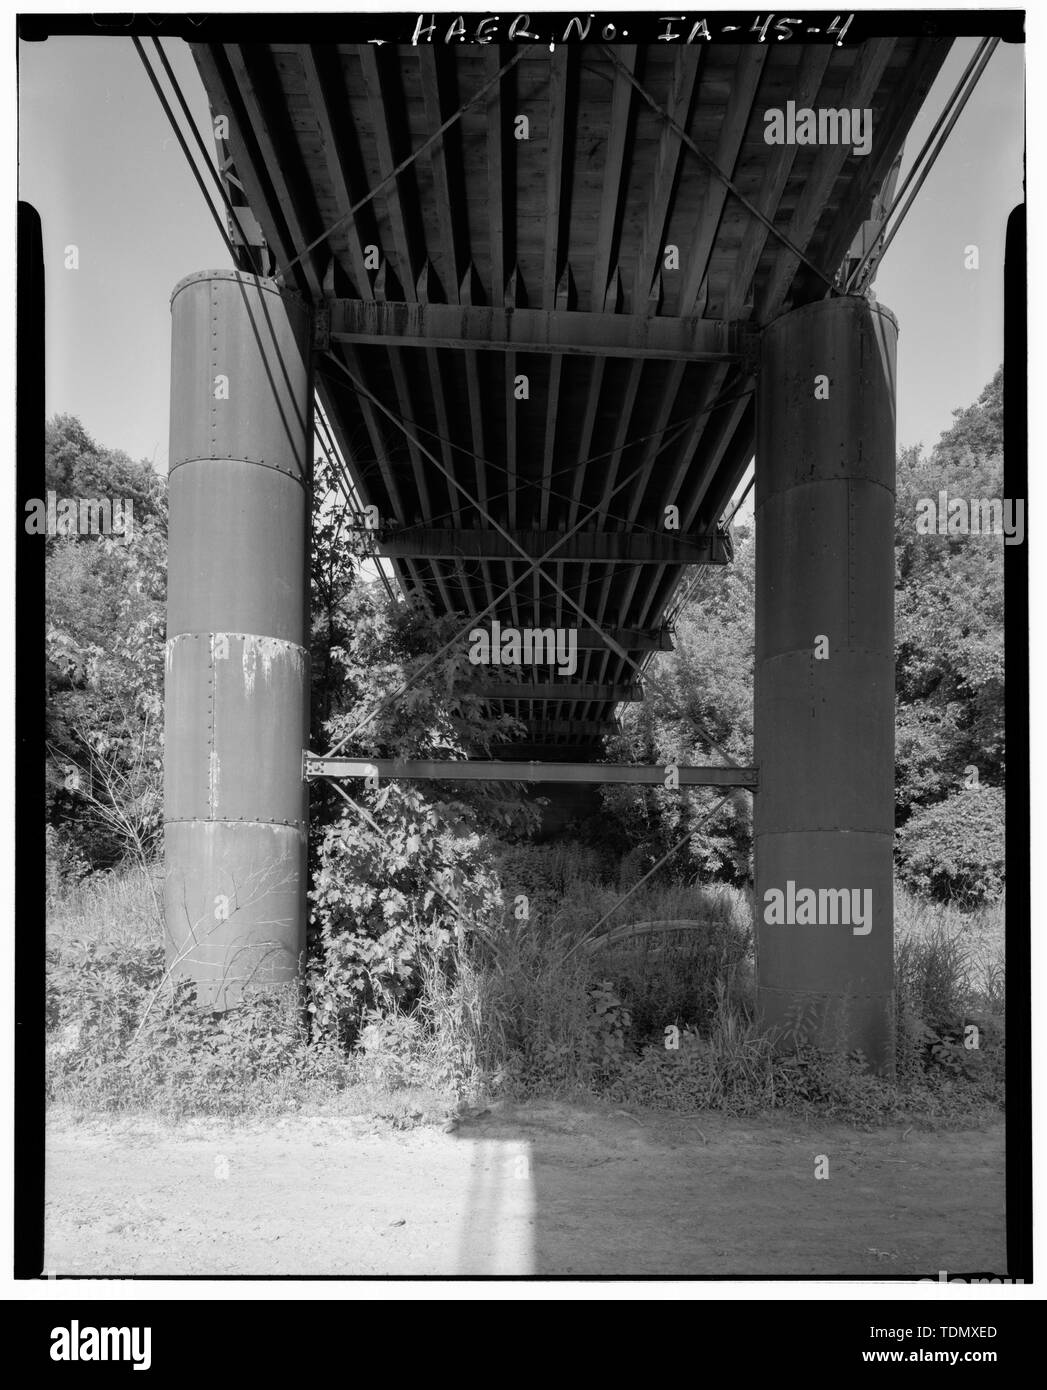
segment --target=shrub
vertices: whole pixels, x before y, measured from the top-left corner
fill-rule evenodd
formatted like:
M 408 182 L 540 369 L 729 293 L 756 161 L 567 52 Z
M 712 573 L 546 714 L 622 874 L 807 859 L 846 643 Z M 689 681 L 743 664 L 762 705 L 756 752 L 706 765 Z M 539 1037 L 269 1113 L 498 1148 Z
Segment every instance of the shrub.
M 976 958 L 967 924 L 932 919 L 929 928 L 901 935 L 896 945 L 895 962 L 897 1014 L 896 1049 L 899 1081 L 906 1087 L 947 1078 L 977 1083 L 984 1095 L 1002 1102 L 1004 1083 L 1004 1039 L 1002 1023 L 979 1008 L 987 1002 L 1002 1004 L 1002 978 L 982 973 L 982 988 L 976 987 Z M 993 988 L 990 994 L 984 982 L 988 978 Z
M 958 935 L 951 934 L 943 925 L 937 925 L 922 937 L 910 936 L 900 939 L 896 946 L 895 974 L 898 997 L 924 1022 L 934 1029 L 945 1030 L 962 1025 L 965 1009 L 971 993 L 968 952 Z
M 1005 798 L 1001 788 L 981 787 L 960 791 L 938 803 L 915 812 L 897 836 L 897 856 L 899 876 L 918 892 L 926 893 L 937 900 L 971 906 L 995 900 L 1003 892 L 1005 881 Z
M 310 1043 L 295 990 L 260 991 L 246 996 L 238 1008 L 218 1014 L 197 1006 L 195 986 L 190 981 L 164 982 L 163 949 L 122 942 L 115 945 L 84 943 L 49 950 L 47 982 L 47 1084 L 51 1099 L 74 1100 L 84 1107 L 112 1111 L 148 1109 L 164 1115 L 209 1114 L 230 1115 L 293 1107 L 318 1086 L 328 1095 L 347 1084 L 346 1061 L 327 1047 Z
M 602 951 L 598 956 L 632 1014 L 636 1043 L 661 1037 L 667 1024 L 693 1028 L 706 1034 L 715 1013 L 721 990 L 726 984 L 738 993 L 749 972 L 752 955 L 752 939 L 749 904 L 740 890 L 691 889 L 687 911 L 699 925 L 669 934 L 643 938 L 633 946 L 619 945 Z
M 434 904 L 411 887 L 415 926 L 408 987 L 376 1008 L 356 997 L 352 1037 L 309 1019 L 293 991 L 259 992 L 222 1016 L 198 1007 L 192 984 L 166 983 L 148 876 L 128 869 L 68 885 L 48 936 L 47 1041 L 49 1095 L 87 1109 L 149 1110 L 160 1115 L 277 1113 L 346 1095 L 345 1103 L 412 1122 L 420 1107 L 437 1115 L 452 1095 L 585 1095 L 688 1112 L 709 1109 L 748 1115 L 776 1109 L 872 1124 L 915 1113 L 949 1121 L 994 1114 L 1002 1106 L 1005 1052 L 1002 1019 L 987 1011 L 1002 1000 L 1002 977 L 985 987 L 983 961 L 998 974 L 999 905 L 967 915 L 899 893 L 897 972 L 898 1080 L 871 1076 L 862 1058 L 812 1047 L 799 1017 L 789 1054 L 777 1055 L 755 1022 L 746 978 L 751 970 L 747 897 L 736 889 L 641 888 L 628 903 L 630 920 L 692 918 L 703 922 L 682 944 L 661 949 L 579 950 L 579 941 L 615 902 L 610 886 L 575 878 L 557 913 L 535 912 L 521 920 L 503 906 L 470 927 L 433 927 Z M 491 847 L 467 835 L 457 838 L 463 872 L 495 860 Z M 352 937 L 346 942 L 385 950 L 380 938 Z M 978 1027 L 978 1047 L 970 1047 L 969 1025 Z M 441 868 L 435 849 L 425 874 Z
M 67 889 L 81 882 L 90 873 L 90 866 L 77 845 L 63 830 L 49 824 L 45 830 L 45 872 L 46 900 L 49 911 L 61 901 Z
M 588 989 L 588 1013 L 584 1053 L 587 1061 L 598 1070 L 614 1072 L 619 1069 L 625 1054 L 627 1034 L 632 1026 L 632 1017 L 610 980 L 600 980 Z
M 61 948 L 50 948 L 47 953 L 45 1020 L 47 1028 L 61 1036 L 60 1054 L 69 1054 L 68 1068 L 76 1070 L 122 1054 L 129 1041 L 152 993 L 159 987 L 164 971 L 163 948 L 122 943 L 73 942 Z
M 518 893 L 527 895 L 532 909 L 554 910 L 564 898 L 578 890 L 590 891 L 594 884 L 614 884 L 616 861 L 598 850 L 570 841 L 537 845 L 525 843 L 504 848 L 493 861 L 507 900 L 512 901 Z
M 318 1036 L 352 1044 L 368 1012 L 403 1012 L 420 998 L 425 951 L 443 968 L 454 970 L 452 941 L 468 932 L 483 928 L 501 906 L 497 882 L 487 865 L 488 851 L 466 808 L 455 802 L 428 801 L 412 786 L 390 784 L 377 800 L 381 826 L 369 813 L 365 821 L 349 813 L 325 831 L 311 896 L 318 949 L 309 972 L 310 1009 Z

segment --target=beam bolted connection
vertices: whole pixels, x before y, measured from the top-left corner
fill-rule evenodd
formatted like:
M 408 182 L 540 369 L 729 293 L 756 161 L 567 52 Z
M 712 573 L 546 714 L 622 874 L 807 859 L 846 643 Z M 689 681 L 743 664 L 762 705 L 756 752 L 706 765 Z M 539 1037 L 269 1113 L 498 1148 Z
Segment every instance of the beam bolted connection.
M 889 311 L 858 296 L 812 302 L 778 319 L 764 332 L 756 458 L 756 601 L 755 760 L 761 773 L 754 807 L 756 928 L 760 1011 L 766 1026 L 781 1038 L 802 1025 L 805 1035 L 830 1048 L 861 1049 L 877 1068 L 892 1066 L 893 963 L 894 709 L 893 630 L 896 322 Z
M 381 780 L 513 781 L 525 782 L 665 785 L 670 769 L 665 766 L 574 762 L 528 762 L 468 760 L 368 759 L 317 756 L 306 751 L 303 755 L 303 776 L 308 780 L 324 777 L 345 779 L 377 777 Z M 740 787 L 754 790 L 757 784 L 756 770 L 750 767 L 681 765 L 675 769 L 680 785 Z
M 307 644 L 309 500 L 312 434 L 308 312 L 271 283 L 241 272 L 214 271 L 187 277 L 173 291 L 168 602 L 165 696 L 166 961 L 175 975 L 196 981 L 198 1002 L 219 1010 L 234 1005 L 245 987 L 291 983 L 298 975 L 305 945 L 307 790 L 301 779 L 300 748 L 308 736 L 309 654 Z

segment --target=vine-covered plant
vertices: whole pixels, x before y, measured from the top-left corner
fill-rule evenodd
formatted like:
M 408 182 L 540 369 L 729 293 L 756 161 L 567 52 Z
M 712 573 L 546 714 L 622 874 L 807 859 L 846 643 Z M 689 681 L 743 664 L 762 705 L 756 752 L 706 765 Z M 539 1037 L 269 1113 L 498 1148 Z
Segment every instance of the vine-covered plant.
M 534 825 L 539 811 L 519 788 L 496 783 L 408 782 L 375 777 L 314 789 L 311 805 L 313 871 L 309 1008 L 318 1033 L 352 1043 L 367 1016 L 409 1010 L 419 998 L 423 966 L 453 971 L 456 947 L 500 918 L 501 894 L 485 832 L 522 833 Z M 320 714 L 313 732 L 315 748 L 339 746 L 348 757 L 449 759 L 486 754 L 492 742 L 514 737 L 519 725 L 484 702 L 484 686 L 494 678 L 489 668 L 470 665 L 461 616 L 436 617 L 421 599 L 407 599 L 366 578 L 362 546 L 322 501 L 326 465 L 319 460 L 313 572 L 314 623 L 313 628 L 314 709 Z
M 324 831 L 311 897 L 316 940 L 309 978 L 311 1011 L 318 1033 L 348 1043 L 354 1041 L 366 1015 L 408 1010 L 418 999 L 425 969 L 435 967 L 450 975 L 471 934 L 488 932 L 501 919 L 502 897 L 498 880 L 490 867 L 491 851 L 477 830 L 475 812 L 463 803 L 443 798 L 431 798 L 410 783 L 389 783 L 376 800 L 373 815 L 362 806 L 363 815 L 346 814 Z

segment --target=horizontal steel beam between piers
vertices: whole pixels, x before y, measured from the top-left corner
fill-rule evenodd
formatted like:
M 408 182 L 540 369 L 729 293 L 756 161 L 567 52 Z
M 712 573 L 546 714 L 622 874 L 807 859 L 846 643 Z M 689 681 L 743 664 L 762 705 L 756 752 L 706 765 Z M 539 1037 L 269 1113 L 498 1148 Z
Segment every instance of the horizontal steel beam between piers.
M 385 346 L 486 350 L 544 354 L 571 354 L 723 362 L 740 361 L 755 340 L 754 330 L 745 324 L 693 317 L 653 317 L 558 310 L 368 301 L 341 299 L 328 302 L 330 340 Z
M 323 777 L 348 779 L 374 777 L 390 780 L 510 781 L 565 783 L 603 783 L 665 785 L 669 769 L 665 766 L 568 762 L 452 761 L 401 759 L 363 759 L 317 756 L 307 752 L 303 756 L 303 775 L 306 780 Z M 677 769 L 679 785 L 738 787 L 756 789 L 757 769 L 750 767 L 680 765 Z
M 579 532 L 565 540 L 560 533 L 549 531 L 514 531 L 513 539 L 533 560 L 551 551 L 550 563 L 620 563 L 662 565 L 727 564 L 732 558 L 729 538 L 722 532 L 683 536 L 670 532 L 639 531 L 635 532 Z M 377 551 L 388 559 L 499 560 L 523 563 L 525 559 L 505 535 L 490 529 L 457 529 L 445 527 L 414 527 L 400 531 L 371 531 Z

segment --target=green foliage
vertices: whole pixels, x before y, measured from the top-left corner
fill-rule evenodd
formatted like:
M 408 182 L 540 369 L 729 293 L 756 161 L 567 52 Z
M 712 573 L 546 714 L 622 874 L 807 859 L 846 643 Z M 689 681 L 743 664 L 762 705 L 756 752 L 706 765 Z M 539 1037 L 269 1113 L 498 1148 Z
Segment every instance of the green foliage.
M 898 1079 L 903 1089 L 929 1088 L 935 1105 L 950 1105 L 963 1096 L 1002 1106 L 1005 1082 L 1005 1045 L 1003 1015 L 1002 967 L 984 955 L 987 942 L 995 941 L 996 962 L 1002 961 L 1003 912 L 983 909 L 980 913 L 963 915 L 951 909 L 910 908 L 917 899 L 899 901 L 895 965 L 896 995 L 896 1046 Z
M 286 992 L 249 996 L 238 1009 L 215 1015 L 198 1008 L 193 985 L 185 980 L 161 990 L 159 1003 L 146 1014 L 159 983 L 162 960 L 127 959 L 125 947 L 108 960 L 97 957 L 89 962 L 88 989 L 74 993 L 59 962 L 48 962 L 56 987 L 50 992 L 65 1005 L 49 1035 L 47 1058 L 49 1096 L 104 1110 L 149 1110 L 164 1115 L 212 1114 L 226 1116 L 293 1108 L 318 1091 L 327 1097 L 345 1087 L 350 1076 L 345 1061 L 336 1051 L 310 1042 L 294 997 Z M 135 1031 L 144 1015 L 145 1026 Z
M 77 885 L 90 873 L 90 866 L 80 851 L 75 841 L 66 833 L 52 825 L 47 825 L 45 829 L 45 855 L 46 901 L 49 911 L 59 902 L 68 887 Z
M 705 1033 L 725 987 L 739 1000 L 745 997 L 744 983 L 752 953 L 752 937 L 748 908 L 739 895 L 718 897 L 710 890 L 698 890 L 696 916 L 699 926 L 667 936 L 647 938 L 633 948 L 617 946 L 602 952 L 599 958 L 632 1013 L 634 1042 L 639 1045 L 651 1040 L 660 1041 L 668 1025 Z
M 983 926 L 998 938 L 1002 922 L 996 908 L 966 918 L 950 909 L 929 909 L 903 895 L 899 900 L 898 1009 L 898 1081 L 871 1076 L 863 1060 L 813 1048 L 801 1038 L 787 1055 L 776 1055 L 754 1020 L 750 993 L 736 979 L 716 977 L 709 1008 L 680 1007 L 671 969 L 662 970 L 652 950 L 646 960 L 605 951 L 590 957 L 575 947 L 588 919 L 567 912 L 518 922 L 510 915 L 483 928 L 418 941 L 413 1006 L 363 1010 L 351 1053 L 337 1036 L 322 1036 L 290 991 L 258 992 L 225 1016 L 198 1009 L 191 986 L 165 984 L 159 928 L 147 876 L 128 868 L 66 886 L 52 916 L 48 942 L 47 1047 L 49 1095 L 87 1109 L 149 1110 L 162 1114 L 264 1114 L 339 1101 L 406 1123 L 426 1113 L 438 1118 L 451 1097 L 485 1093 L 585 1095 L 688 1112 L 707 1108 L 748 1115 L 776 1109 L 872 1124 L 914 1115 L 957 1122 L 995 1113 L 1002 1103 L 1005 1049 L 1002 1017 L 989 1015 L 975 960 Z M 651 917 L 677 915 L 679 890 L 643 903 Z M 682 1023 L 679 1049 L 666 1048 L 664 1029 L 676 1010 Z M 731 917 L 739 931 L 747 928 L 744 896 L 735 889 Z M 979 1027 L 979 1048 L 964 1047 L 965 1026 Z M 715 940 L 722 929 L 711 919 L 697 936 Z
M 346 1060 L 330 1049 L 311 1042 L 295 991 L 260 991 L 246 997 L 238 1009 L 218 1015 L 198 1007 L 193 984 L 167 980 L 153 885 L 142 869 L 129 867 L 60 886 L 48 918 L 45 1012 L 48 1097 L 95 1110 L 147 1110 L 164 1115 L 259 1113 L 289 1108 L 312 1095 L 332 1096 L 347 1083 Z
M 452 970 L 452 944 L 468 933 L 488 928 L 501 901 L 497 881 L 486 867 L 488 851 L 474 827 L 468 806 L 450 800 L 430 800 L 410 784 L 391 783 L 373 802 L 380 821 L 348 813 L 325 831 L 310 899 L 319 948 L 310 967 L 310 1009 L 320 1036 L 352 1042 L 368 1012 L 405 1012 L 419 1000 L 425 947 L 441 969 Z
M 573 841 L 557 841 L 545 844 L 521 843 L 502 846 L 493 863 L 508 903 L 521 894 L 528 898 L 530 911 L 538 915 L 552 915 L 568 900 L 572 900 L 578 891 L 591 902 L 591 888 L 596 883 L 613 888 L 616 875 L 616 857 L 597 847 L 585 846 Z
M 984 1012 L 1004 1002 L 1000 962 L 984 962 L 981 979 L 954 938 L 900 944 L 897 1085 L 869 1074 L 864 1059 L 811 1048 L 798 1018 L 792 1055 L 776 1056 L 752 1018 L 750 928 L 742 888 L 749 874 L 749 798 L 735 796 L 708 822 L 700 816 L 719 794 L 619 787 L 604 791 L 604 814 L 586 826 L 587 844 L 524 845 L 537 817 L 519 787 L 455 783 L 348 786 L 351 807 L 330 787 L 313 788 L 311 952 L 305 1013 L 285 994 L 261 994 L 222 1018 L 200 1011 L 187 987 L 165 985 L 157 937 L 126 935 L 119 877 L 85 871 L 136 854 L 144 896 L 158 824 L 165 544 L 163 484 L 146 467 L 100 450 L 73 420 L 57 419 L 49 436 L 48 484 L 61 494 L 135 497 L 134 544 L 88 538 L 48 541 L 48 722 L 52 754 L 48 894 L 60 923 L 70 904 L 105 927 L 49 942 L 48 1031 L 52 1094 L 91 1096 L 98 1102 L 236 1111 L 336 1090 L 363 1073 L 382 1088 L 586 1092 L 686 1110 L 714 1107 L 745 1114 L 773 1106 L 873 1123 L 911 1108 L 946 1117 L 1002 1097 L 1003 1026 Z M 913 450 L 899 460 L 898 579 L 899 861 L 901 876 L 922 892 L 967 904 L 990 901 L 1002 887 L 1003 674 L 1001 561 L 997 539 L 916 536 L 915 500 L 947 487 L 951 496 L 999 496 L 999 377 L 925 460 Z M 456 618 L 435 619 L 421 603 L 390 597 L 366 576 L 361 547 L 327 496 L 331 480 L 318 463 L 313 566 L 313 747 L 343 741 L 347 754 L 370 757 L 479 755 L 518 726 L 489 718 L 483 689 L 498 673 L 468 665 Z M 651 661 L 644 704 L 630 706 L 612 756 L 667 763 L 709 761 L 709 738 L 743 763 L 751 759 L 754 539 L 739 529 L 734 567 L 711 571 L 676 623 L 676 649 Z M 618 897 L 689 831 L 690 845 L 611 920 L 698 918 L 703 926 L 685 941 L 587 955 L 578 944 Z M 726 907 L 695 881 L 733 882 Z M 967 763 L 978 767 L 983 788 L 957 793 Z M 984 1046 L 965 1048 L 964 1027 L 977 1017 Z M 517 921 L 511 909 L 518 893 L 530 898 L 530 917 Z M 678 1051 L 663 1046 L 668 1023 L 681 1028 Z
M 713 1015 L 704 1021 L 703 1031 L 691 1027 L 681 1031 L 678 1048 L 667 1047 L 664 1041 L 646 1043 L 627 1063 L 605 1091 L 610 1099 L 693 1113 L 704 1110 L 720 1110 L 730 1114 L 754 1114 L 776 1105 L 774 1054 L 769 1043 L 749 1016 L 731 1006 L 725 990 L 721 989 Z
M 350 1045 L 366 1027 L 411 1028 L 403 1019 L 419 1005 L 426 969 L 454 981 L 456 947 L 468 932 L 487 931 L 502 909 L 499 884 L 487 866 L 492 850 L 483 837 L 494 828 L 507 835 L 533 828 L 538 814 L 517 788 L 497 784 L 392 782 L 379 790 L 349 784 L 350 806 L 330 789 L 313 799 L 310 1006 L 316 1036 Z M 457 617 L 436 618 L 420 603 L 391 597 L 378 582 L 365 582 L 354 547 L 345 541 L 344 511 L 324 504 L 329 465 L 318 459 L 313 567 L 314 737 L 318 747 L 342 743 L 350 756 L 444 758 L 485 751 L 493 738 L 515 735 L 519 726 L 506 716 L 490 717 L 482 695 L 493 674 L 469 665 Z
M 68 1028 L 76 1031 L 70 1039 L 71 1067 L 91 1066 L 91 1057 L 119 1055 L 129 1042 L 149 995 L 159 986 L 163 973 L 163 950 L 157 946 L 72 941 L 60 949 L 48 950 L 45 1016 L 49 1030 Z
M 954 424 L 926 456 L 919 447 L 903 450 L 898 458 L 896 522 L 896 807 L 899 826 L 912 814 L 953 797 L 973 764 L 983 785 L 1002 786 L 1005 776 L 1003 608 L 1003 540 L 1000 535 L 946 536 L 917 534 L 918 500 L 947 495 L 966 499 L 1002 497 L 1002 369 L 972 406 L 956 411 Z M 608 746 L 622 760 L 700 762 L 713 759 L 705 734 L 742 763 L 752 758 L 752 692 L 755 543 L 750 531 L 737 527 L 734 565 L 710 572 L 681 611 L 675 627 L 676 651 L 657 654 L 647 668 L 645 701 L 626 709 L 622 737 Z M 745 882 L 750 873 L 751 833 L 750 800 L 742 794 L 731 799 L 709 824 L 699 818 L 710 797 L 657 788 L 615 787 L 602 791 L 606 814 L 585 831 L 592 842 L 610 845 L 642 874 L 695 826 L 690 844 L 673 860 L 669 872 L 685 880 Z M 960 841 L 948 835 L 945 815 L 912 832 L 920 845 L 918 866 L 902 865 L 912 883 L 937 882 L 934 891 L 994 892 L 995 854 L 979 847 L 973 834 Z M 943 831 L 937 859 L 952 868 L 931 872 L 935 850 L 926 837 Z M 973 857 L 967 866 L 962 856 L 969 843 Z
M 374 608 L 375 585 L 363 581 L 361 565 L 366 552 L 362 535 L 351 528 L 351 514 L 344 505 L 339 490 L 341 486 L 326 455 L 318 455 L 314 461 L 312 537 L 310 556 L 311 610 L 311 710 L 313 739 L 320 737 L 323 726 L 343 701 L 348 678 L 343 660 L 352 645 L 355 630 L 366 626 L 369 612 Z
M 59 498 L 119 498 L 133 502 L 134 526 L 166 522 L 166 481 L 146 460 L 135 462 L 124 451 L 104 449 L 93 440 L 76 417 L 59 413 L 46 425 L 43 490 L 55 492 Z
M 962 1024 L 970 991 L 968 954 L 959 935 L 940 925 L 923 935 L 902 937 L 896 948 L 896 986 L 899 999 L 923 1021 L 939 1031 L 948 1031 Z
M 682 764 L 720 761 L 708 739 L 742 763 L 751 763 L 755 580 L 755 543 L 751 531 L 739 525 L 735 532 L 735 563 L 723 569 L 709 569 L 695 596 L 684 606 L 675 625 L 673 653 L 657 653 L 646 671 L 644 702 L 626 706 L 622 737 L 608 741 L 609 752 L 616 760 Z M 743 884 L 750 875 L 751 807 L 745 794 L 732 796 L 710 821 L 703 814 L 720 797 L 640 786 L 613 786 L 600 790 L 606 815 L 590 829 L 594 838 L 636 855 L 641 872 L 649 868 L 693 827 L 691 842 L 671 869 L 687 878 Z
M 599 1071 L 618 1071 L 625 1055 L 627 1035 L 632 1026 L 632 1015 L 619 996 L 611 980 L 599 980 L 588 989 L 589 1012 L 583 1057 Z
M 897 807 L 900 823 L 917 807 L 943 800 L 963 783 L 965 767 L 975 765 L 982 783 L 1002 783 L 1005 773 L 1003 599 L 1003 536 L 921 535 L 916 530 L 917 503 L 946 491 L 950 498 L 1003 498 L 1002 368 L 972 407 L 955 412 L 956 422 L 926 458 L 917 447 L 903 451 L 898 459 L 896 522 Z
M 955 792 L 944 800 L 915 812 L 898 833 L 897 863 L 900 877 L 913 888 L 940 901 L 954 901 L 966 907 L 992 901 L 1003 893 L 1005 882 L 1005 797 L 1000 788 L 981 786 Z
M 60 496 L 130 498 L 135 506 L 131 541 L 110 537 L 77 536 L 46 538 L 46 653 L 47 807 L 49 823 L 62 831 L 92 867 L 109 867 L 129 855 L 144 864 L 157 850 L 162 820 L 162 745 L 166 570 L 166 483 L 147 463 L 134 463 L 122 452 L 101 450 L 72 416 L 58 416 L 46 427 L 45 484 Z

